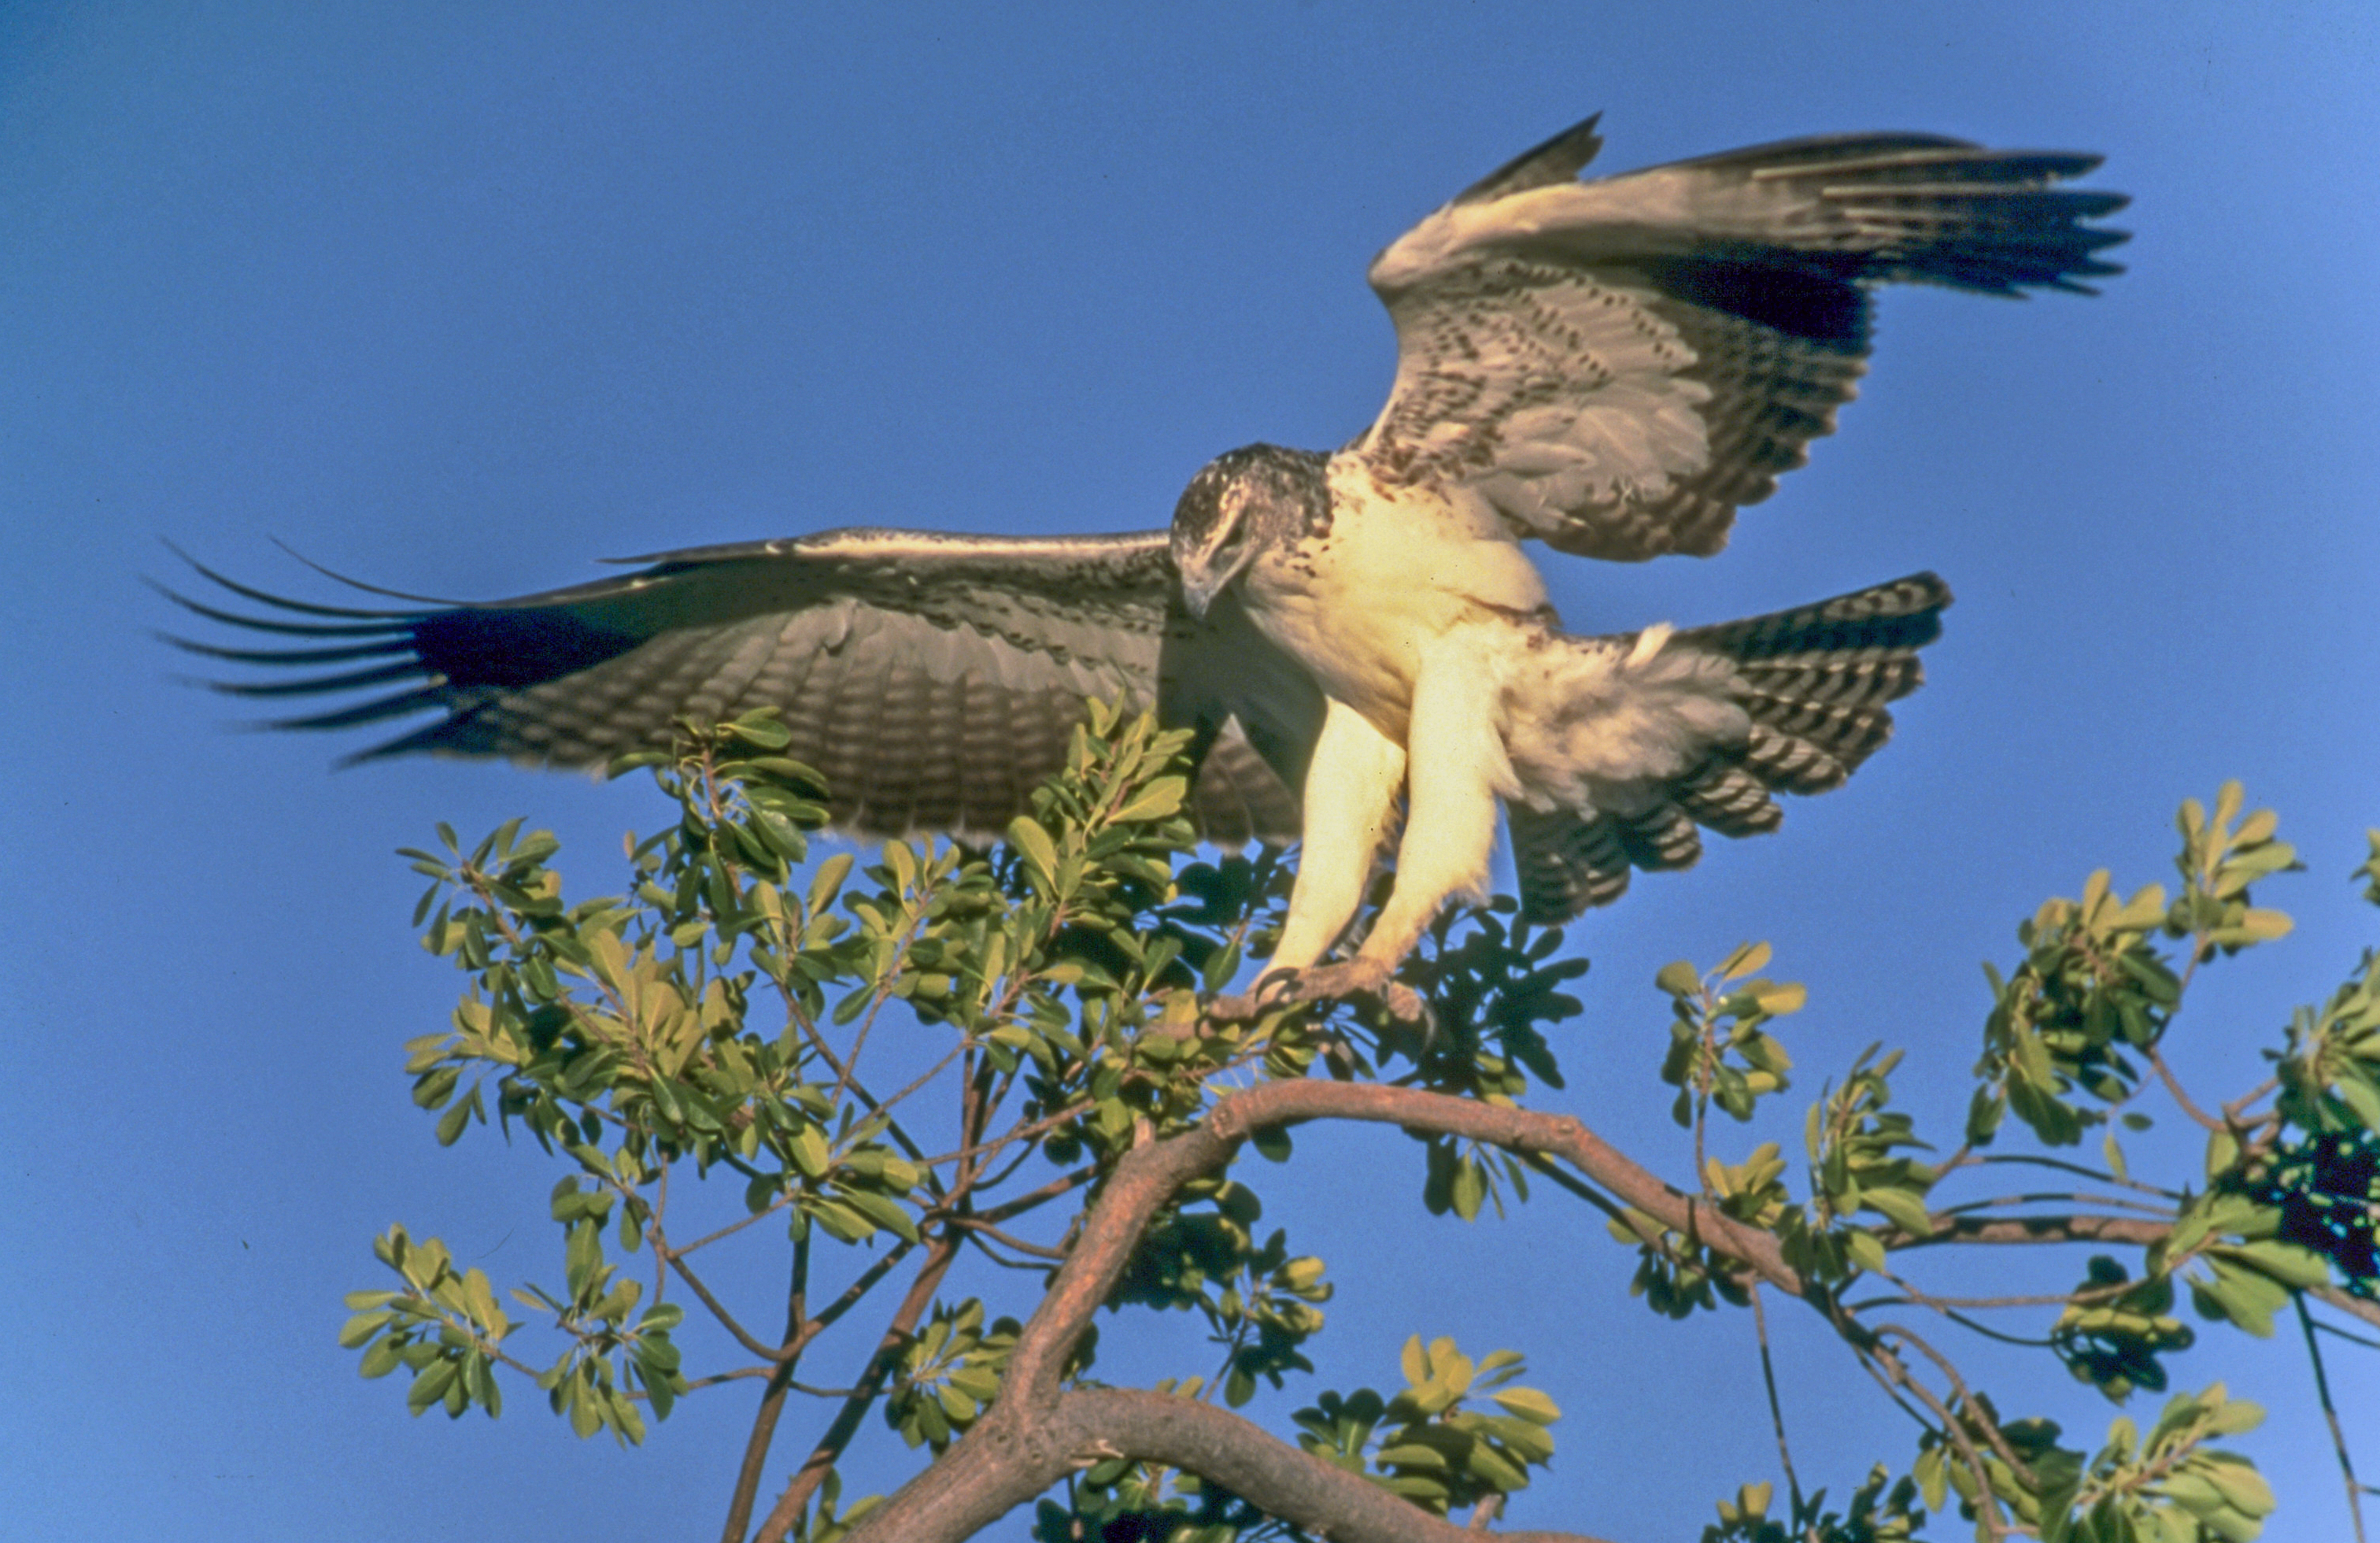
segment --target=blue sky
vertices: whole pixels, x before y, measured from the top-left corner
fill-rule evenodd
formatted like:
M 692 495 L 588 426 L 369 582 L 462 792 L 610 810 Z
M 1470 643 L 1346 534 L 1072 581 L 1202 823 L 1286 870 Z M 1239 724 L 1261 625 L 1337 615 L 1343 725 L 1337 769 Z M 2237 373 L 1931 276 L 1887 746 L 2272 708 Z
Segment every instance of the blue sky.
M 2265 894 L 2301 918 L 2290 941 L 2212 974 L 2181 1032 L 2205 1087 L 2244 1088 L 2291 1004 L 2328 989 L 2374 931 L 2342 880 L 2380 811 L 2374 456 L 2380 26 L 2363 6 L 1366 5 L 1038 8 L 1026 17 L 917 6 L 7 6 L 0 18 L 0 481 L 9 849 L 18 901 L 0 977 L 6 1156 L 0 1494 L 25 1537 L 674 1536 L 715 1525 L 748 1409 L 740 1391 L 693 1402 L 636 1453 L 577 1441 L 523 1388 L 500 1423 L 415 1421 L 333 1344 L 340 1291 L 372 1282 L 367 1238 L 399 1218 L 506 1279 L 552 1272 L 541 1163 L 481 1136 L 442 1152 L 406 1098 L 398 1043 L 443 1023 L 453 977 L 407 942 L 413 881 L 390 849 L 523 812 L 561 832 L 576 882 L 603 891 L 620 829 L 656 818 L 638 789 L 444 761 L 328 770 L 353 743 L 223 733 L 235 707 L 178 685 L 142 575 L 173 573 L 161 536 L 252 580 L 334 599 L 267 541 L 400 589 L 482 598 L 580 580 L 592 558 L 861 523 L 1045 532 L 1154 527 L 1208 456 L 1248 440 L 1335 445 L 1375 413 L 1393 364 L 1390 332 L 1361 279 L 1370 254 L 1475 176 L 1592 109 L 1605 110 L 1607 170 L 1813 131 L 1908 128 L 2110 156 L 2095 183 L 2132 193 L 2126 273 L 2095 300 L 1889 294 L 1866 395 L 1718 559 L 1622 569 L 1546 556 L 1560 606 L 1580 630 L 1734 617 L 1930 566 L 1961 594 L 1897 740 L 1850 785 L 1572 931 L 1592 961 L 1560 1106 L 1682 1174 L 1685 1158 L 1652 1082 L 1664 1035 L 1653 969 L 1764 937 L 1814 1000 L 1785 1035 L 1811 1085 L 1879 1038 L 1947 1074 L 1902 1082 L 1932 1119 L 1953 1120 L 1984 1007 L 1978 959 L 2010 957 L 2017 917 L 2105 864 L 2126 887 L 2167 878 L 2173 805 L 2239 776 L 2313 866 Z M 1519 1348 L 1566 1411 L 1558 1467 L 1514 1515 L 1631 1539 L 1688 1536 L 1773 1456 L 1741 1316 L 1668 1326 L 1624 1295 L 1630 1262 L 1577 1208 L 1546 1197 L 1506 1222 L 1424 1221 L 1414 1148 L 1377 1132 L 1302 1140 L 1297 1166 L 1262 1174 L 1271 1212 L 1342 1281 L 1320 1385 L 1387 1380 L 1408 1332 Z M 2301 1359 L 2216 1337 L 2179 1369 L 2277 1408 L 2252 1448 L 2285 1497 L 2273 1538 L 2345 1535 Z M 1844 1487 L 1908 1438 L 1840 1354 L 1789 1331 L 1781 1352 L 1802 1473 Z M 2095 1434 L 2096 1395 L 1985 1355 L 1987 1377 Z M 854 1487 L 897 1478 L 900 1448 L 872 1424 Z M 2370 1363 L 2340 1368 L 2349 1415 L 2380 1430 Z

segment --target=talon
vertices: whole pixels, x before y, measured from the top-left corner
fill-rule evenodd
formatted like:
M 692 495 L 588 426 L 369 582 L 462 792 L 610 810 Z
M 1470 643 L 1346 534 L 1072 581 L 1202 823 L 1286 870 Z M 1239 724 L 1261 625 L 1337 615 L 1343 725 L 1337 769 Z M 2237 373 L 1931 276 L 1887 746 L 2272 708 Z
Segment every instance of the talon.
M 1429 1014 L 1426 1002 L 1415 990 L 1391 979 L 1389 965 L 1359 956 L 1338 964 L 1313 967 L 1299 973 L 1287 988 L 1296 1001 L 1318 1001 L 1351 998 L 1371 998 L 1393 1017 L 1404 1023 L 1428 1025 Z
M 1267 1010 L 1288 1002 L 1311 1000 L 1297 990 L 1303 972 L 1286 967 L 1269 971 L 1259 977 L 1248 992 L 1216 996 L 1209 1004 L 1207 1014 L 1215 1021 L 1237 1023 L 1252 1021 Z
M 1280 967 L 1266 971 L 1254 985 L 1251 994 L 1257 1002 L 1269 1005 L 1284 1001 L 1310 1000 L 1300 990 L 1302 980 L 1308 972 L 1293 967 Z

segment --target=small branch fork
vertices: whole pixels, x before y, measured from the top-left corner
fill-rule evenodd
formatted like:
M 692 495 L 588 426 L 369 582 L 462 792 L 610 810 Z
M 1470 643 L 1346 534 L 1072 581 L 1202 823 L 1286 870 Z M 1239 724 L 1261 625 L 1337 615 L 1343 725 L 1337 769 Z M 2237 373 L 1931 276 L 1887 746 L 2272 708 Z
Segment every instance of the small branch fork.
M 1411 1132 L 1461 1137 L 1510 1149 L 1608 1210 L 1631 1209 L 1731 1259 L 1755 1292 L 1764 1284 L 1809 1302 L 1834 1321 L 1841 1308 L 1822 1292 L 1813 1293 L 1768 1233 L 1740 1222 L 1635 1163 L 1574 1119 L 1407 1087 L 1297 1079 L 1226 1093 L 1196 1128 L 1143 1145 L 1122 1160 L 1012 1354 L 1001 1398 L 965 1439 L 858 1523 L 847 1543 L 961 1543 L 1079 1469 L 1117 1456 L 1183 1469 L 1230 1489 L 1270 1515 L 1348 1543 L 1460 1543 L 1478 1531 L 1436 1516 L 1295 1448 L 1236 1415 L 1189 1398 L 1147 1391 L 1064 1388 L 1063 1368 L 1099 1306 L 1111 1293 L 1149 1221 L 1186 1182 L 1226 1166 L 1239 1143 L 1256 1130 L 1326 1118 L 1393 1124 Z M 2169 1228 L 2158 1221 L 2080 1214 L 2008 1218 L 1941 1215 L 1931 1235 L 1900 1239 L 1894 1247 L 1933 1243 L 2156 1242 Z M 1889 1382 L 1925 1403 L 1986 1496 L 1978 1440 L 1967 1420 L 1916 1382 L 1886 1341 L 1907 1343 L 1947 1375 L 1958 1412 L 1973 1404 L 1953 1369 L 1905 1328 L 1854 1333 L 1856 1344 Z M 1516 1543 L 1596 1543 L 1582 1533 L 1498 1532 Z M 799 1512 L 791 1490 L 760 1537 L 780 1537 Z M 2025 1466 L 1985 1423 L 1979 1438 L 2022 1476 Z M 1551 1166 L 1551 1159 L 1575 1170 L 1585 1182 Z
M 1570 1163 L 1624 1204 L 1729 1254 L 1762 1281 L 1798 1297 L 1804 1286 L 1769 1235 L 1731 1220 L 1628 1160 L 1575 1120 L 1411 1088 L 1302 1080 L 1268 1084 L 1225 1095 L 1200 1125 L 1127 1154 L 1086 1219 L 1082 1233 L 1012 1354 L 1001 1399 L 961 1443 L 859 1522 L 849 1543 L 960 1543 L 1079 1468 L 1119 1455 L 1184 1469 L 1233 1490 L 1269 1514 L 1350 1543 L 1456 1543 L 1477 1535 L 1300 1451 L 1236 1415 L 1185 1398 L 1145 1391 L 1063 1389 L 1062 1369 L 1099 1306 L 1109 1296 L 1150 1219 L 1185 1182 L 1220 1168 L 1253 1130 L 1317 1119 L 1355 1120 L 1476 1140 Z M 1595 1543 L 1580 1533 L 1504 1532 L 1515 1543 Z
M 1408 1087 L 1295 1079 L 1225 1093 L 1197 1127 L 1142 1145 L 1121 1160 L 1011 1355 L 1000 1399 L 959 1443 L 858 1522 L 847 1543 L 961 1543 L 1078 1470 L 1117 1456 L 1183 1469 L 1232 1490 L 1269 1514 L 1347 1543 L 1460 1543 L 1478 1532 L 1436 1516 L 1226 1412 L 1190 1398 L 1136 1390 L 1066 1389 L 1062 1371 L 1099 1306 L 1110 1295 L 1150 1220 L 1186 1182 L 1226 1166 L 1240 1142 L 1257 1130 L 1325 1118 L 1392 1124 L 1411 1132 L 1460 1137 L 1510 1149 L 1609 1211 L 1632 1210 L 1727 1257 L 1755 1291 L 1763 1284 L 1810 1303 L 1835 1322 L 1842 1308 L 1786 1262 L 1773 1234 L 1729 1218 L 1702 1196 L 1678 1189 L 1628 1158 L 1574 1119 Z M 1011 1208 L 972 1216 L 951 1209 L 894 1322 L 829 1434 L 763 1522 L 755 1543 L 774 1543 L 788 1534 L 926 1309 L 962 1238 Z M 2011 1218 L 1943 1214 L 1931 1233 L 1890 1242 L 1895 1248 L 1935 1243 L 2155 1242 L 2169 1227 L 2157 1220 L 2079 1214 Z M 1891 1383 L 1925 1403 L 1986 1496 L 1980 1450 L 1967 1421 L 1917 1383 L 1885 1341 L 1907 1343 L 1948 1374 L 1959 1411 L 1973 1407 L 1963 1386 L 1924 1342 L 1896 1327 L 1854 1333 L 1855 1348 Z M 1515 1543 L 1597 1543 L 1582 1533 L 1497 1532 Z M 1980 1436 L 2021 1474 L 2023 1468 L 1986 1423 Z M 1088 1176 L 1078 1172 L 1043 1187 L 1061 1192 Z M 1986 1501 L 1988 1525 L 2006 1526 Z M 2347 1294 L 2314 1289 L 2325 1302 Z

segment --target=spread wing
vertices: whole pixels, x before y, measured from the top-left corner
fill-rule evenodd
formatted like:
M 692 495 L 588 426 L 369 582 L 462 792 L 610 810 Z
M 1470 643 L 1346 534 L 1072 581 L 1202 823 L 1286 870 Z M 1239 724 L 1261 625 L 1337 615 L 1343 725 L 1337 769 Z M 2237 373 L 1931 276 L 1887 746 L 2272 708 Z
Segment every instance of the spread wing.
M 1592 118 L 1492 174 L 1383 251 L 1368 274 L 1396 325 L 1400 359 L 1390 398 L 1377 422 L 1350 447 L 1382 482 L 1472 488 L 1518 533 L 1577 554 L 1630 562 L 1674 552 L 1707 556 L 1724 545 L 1737 506 L 1764 499 L 1852 395 L 1870 346 L 1870 285 L 1916 280 L 2006 296 L 2034 287 L 2083 290 L 2076 279 L 2120 271 L 2093 255 L 2126 236 L 2082 223 L 2122 207 L 2122 196 L 2056 187 L 2098 164 L 2094 154 L 1994 151 L 1942 137 L 1898 134 L 1800 139 L 1581 183 L 1575 176 L 1600 146 Z
M 837 826 L 874 836 L 924 830 L 989 837 L 1027 808 L 1030 791 L 1060 768 L 1087 699 L 1127 695 L 1198 731 L 1202 760 L 1194 797 L 1204 835 L 1223 844 L 1294 840 L 1305 760 L 1320 720 L 1320 699 L 1306 675 L 1258 635 L 1233 603 L 1197 622 L 1181 605 L 1164 532 L 1071 538 L 999 538 L 855 528 L 795 539 L 659 554 L 637 573 L 504 601 L 408 610 L 357 611 L 291 601 L 199 568 L 207 578 L 278 615 L 225 611 L 166 591 L 179 604 L 215 622 L 304 640 L 293 647 L 241 650 L 175 638 L 179 646 L 213 658 L 285 672 L 283 678 L 216 684 L 229 693 L 264 699 L 389 689 L 357 703 L 274 723 L 283 728 L 340 729 L 434 711 L 443 718 L 361 752 L 358 759 L 426 751 L 593 767 L 625 750 L 667 743 L 675 718 L 721 719 L 772 704 L 795 735 L 787 752 L 826 774 Z

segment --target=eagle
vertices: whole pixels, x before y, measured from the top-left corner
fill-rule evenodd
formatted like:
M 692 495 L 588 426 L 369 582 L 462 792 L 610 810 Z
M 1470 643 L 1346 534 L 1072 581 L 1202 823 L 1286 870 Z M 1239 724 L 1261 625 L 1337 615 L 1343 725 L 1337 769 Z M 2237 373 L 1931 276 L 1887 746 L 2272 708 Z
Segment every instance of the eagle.
M 283 674 L 217 685 L 249 699 L 373 693 L 276 726 L 328 730 L 438 713 L 358 759 L 430 751 L 581 768 L 669 740 L 672 723 L 777 708 L 795 755 L 826 775 L 834 825 L 851 835 L 997 838 L 1061 763 L 1087 700 L 1127 697 L 1193 734 L 1192 809 L 1202 837 L 1222 845 L 1301 844 L 1293 896 L 1260 996 L 1305 1000 L 1367 994 L 1407 1014 L 1419 1003 L 1392 974 L 1445 905 L 1486 900 L 1500 808 L 1508 824 L 1524 917 L 1555 925 L 1621 896 L 1633 870 L 1683 869 L 1699 857 L 1701 828 L 1737 837 L 1778 827 L 1777 794 L 1832 789 L 1884 742 L 1951 595 L 1927 573 L 1751 620 L 1593 636 L 1564 630 L 1527 544 L 1613 563 L 1719 551 L 1739 506 L 1765 499 L 1852 395 L 1870 347 L 1873 288 L 1898 280 L 2008 296 L 2120 272 L 2096 255 L 2126 235 L 2088 223 L 2124 206 L 2119 194 L 2059 187 L 2100 164 L 2091 153 L 2001 151 L 1915 132 L 1802 138 L 1583 181 L 1601 140 L 1592 116 L 1488 174 L 1384 249 L 1367 273 L 1398 336 L 1396 377 L 1378 419 L 1335 453 L 1253 444 L 1218 456 L 1192 479 L 1167 529 L 1093 536 L 964 535 L 867 528 L 665 553 L 627 575 L 501 601 L 389 610 L 298 602 L 197 568 L 250 609 L 172 598 L 207 620 L 299 641 L 261 649 L 175 638 L 200 655 Z M 1378 860 L 1393 854 L 1394 885 L 1368 930 L 1339 955 Z

